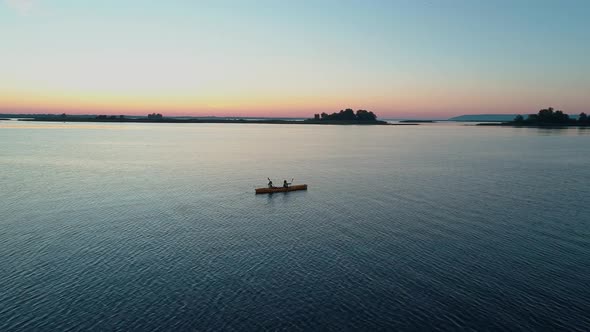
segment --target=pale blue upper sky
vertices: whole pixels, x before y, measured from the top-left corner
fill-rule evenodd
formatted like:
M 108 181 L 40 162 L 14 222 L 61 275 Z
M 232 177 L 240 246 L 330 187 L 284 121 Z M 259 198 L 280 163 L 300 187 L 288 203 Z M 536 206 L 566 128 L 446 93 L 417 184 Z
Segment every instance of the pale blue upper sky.
M 443 116 L 466 113 L 531 113 L 550 104 L 572 114 L 590 110 L 590 1 L 254 1 L 148 1 L 0 0 L 0 110 L 10 108 L 28 109 L 57 108 L 135 110 L 141 113 L 149 105 L 184 113 L 307 115 L 316 111 L 333 111 L 344 107 L 365 108 L 387 115 Z

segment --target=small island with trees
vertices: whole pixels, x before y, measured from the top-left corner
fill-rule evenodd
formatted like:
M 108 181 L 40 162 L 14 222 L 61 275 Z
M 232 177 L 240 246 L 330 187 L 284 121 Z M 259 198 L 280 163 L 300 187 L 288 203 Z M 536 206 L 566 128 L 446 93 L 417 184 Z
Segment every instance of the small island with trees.
M 365 110 L 357 110 L 356 112 L 352 109 L 348 108 L 337 113 L 335 112 L 331 114 L 323 113 L 314 115 L 314 118 L 304 120 L 304 123 L 311 124 L 338 124 L 345 125 L 349 124 L 372 125 L 387 125 L 388 123 L 384 121 L 377 120 L 377 116 L 373 112 Z
M 577 119 L 572 117 L 560 110 L 555 110 L 551 107 L 541 110 L 536 114 L 530 114 L 526 118 L 521 115 L 516 116 L 513 121 L 499 123 L 481 123 L 477 125 L 486 126 L 498 126 L 496 125 L 505 126 L 530 127 L 568 127 L 572 126 L 579 127 L 590 127 L 590 120 L 585 112 L 580 113 Z

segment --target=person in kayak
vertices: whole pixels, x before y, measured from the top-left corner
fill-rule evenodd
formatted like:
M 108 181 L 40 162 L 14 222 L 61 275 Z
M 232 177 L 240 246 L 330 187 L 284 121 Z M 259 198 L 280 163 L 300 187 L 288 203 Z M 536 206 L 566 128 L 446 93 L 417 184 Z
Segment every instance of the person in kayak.
M 284 179 L 283 186 L 284 188 L 288 188 L 290 184 L 291 183 L 289 183 L 285 180 Z
M 269 180 L 268 185 L 268 187 L 272 189 L 273 188 L 273 184 L 271 179 L 270 178 L 266 178 Z

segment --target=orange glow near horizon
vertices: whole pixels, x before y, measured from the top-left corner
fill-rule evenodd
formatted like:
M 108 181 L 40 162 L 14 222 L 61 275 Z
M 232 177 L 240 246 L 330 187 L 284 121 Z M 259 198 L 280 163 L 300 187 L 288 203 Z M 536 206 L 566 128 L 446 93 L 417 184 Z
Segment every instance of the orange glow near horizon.
M 351 93 L 339 97 L 336 93 L 298 95 L 274 94 L 268 96 L 256 91 L 249 91 L 227 95 L 210 93 L 206 95 L 169 93 L 152 94 L 136 92 L 132 93 L 109 91 L 102 92 L 46 89 L 43 93 L 23 90 L 0 90 L 0 113 L 48 113 L 130 115 L 143 115 L 154 112 L 160 113 L 170 116 L 226 116 L 279 117 L 310 117 L 314 114 L 324 112 L 330 113 L 346 108 L 373 110 L 380 118 L 441 118 L 470 113 L 532 113 L 535 109 L 528 106 L 529 91 L 515 91 L 513 95 L 502 99 L 502 91 L 488 91 L 486 95 L 467 89 L 451 93 L 447 90 L 427 89 L 411 86 L 406 90 L 401 89 L 395 92 L 376 94 L 367 98 L 367 91 L 362 96 Z M 538 108 L 551 104 L 551 97 L 539 98 Z M 437 110 L 434 105 L 446 105 L 447 111 Z M 494 111 L 472 105 L 491 105 Z

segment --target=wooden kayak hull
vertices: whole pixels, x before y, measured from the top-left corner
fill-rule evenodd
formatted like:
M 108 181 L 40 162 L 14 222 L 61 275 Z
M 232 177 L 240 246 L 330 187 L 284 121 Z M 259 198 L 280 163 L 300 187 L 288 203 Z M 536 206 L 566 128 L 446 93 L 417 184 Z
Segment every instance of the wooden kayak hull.
M 264 188 L 259 188 L 255 189 L 255 193 L 258 194 L 268 194 L 278 192 L 285 192 L 303 190 L 307 190 L 307 186 L 308 185 L 305 184 L 301 185 L 293 185 L 286 188 L 282 187 Z

